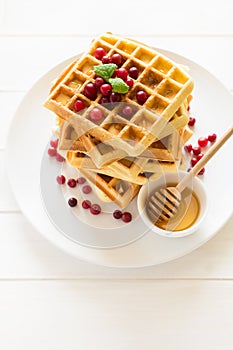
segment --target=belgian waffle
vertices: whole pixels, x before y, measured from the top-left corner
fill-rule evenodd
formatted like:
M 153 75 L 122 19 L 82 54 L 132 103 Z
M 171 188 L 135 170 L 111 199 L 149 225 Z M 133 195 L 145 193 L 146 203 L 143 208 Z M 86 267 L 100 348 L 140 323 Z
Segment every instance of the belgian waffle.
M 112 201 L 116 203 L 119 207 L 124 208 L 130 203 L 137 194 L 141 186 L 121 179 L 114 178 L 114 177 L 90 171 L 80 167 L 79 171 L 92 183 L 108 197 Z
M 126 152 L 118 148 L 114 148 L 106 142 L 100 142 L 99 139 L 92 135 L 86 133 L 82 133 L 80 126 L 76 118 L 70 118 L 69 121 L 63 123 L 60 129 L 59 146 L 59 151 L 77 151 L 85 153 L 91 157 L 98 168 L 99 167 L 111 163 L 126 156 L 127 154 Z
M 59 149 L 63 151 L 73 150 L 83 152 L 89 155 L 93 160 L 98 168 L 117 160 L 128 156 L 128 153 L 124 150 L 118 148 L 114 148 L 108 141 L 102 142 L 99 139 L 94 130 L 89 130 L 89 133 L 85 133 L 76 117 L 72 117 L 62 125 L 60 135 Z M 173 161 L 174 155 L 177 151 L 177 130 L 183 126 L 183 122 L 174 126 L 173 121 L 177 123 L 180 119 L 180 115 L 182 115 L 182 119 L 187 123 L 188 119 L 187 109 L 182 105 L 175 114 L 179 117 L 173 117 L 170 123 L 167 123 L 167 127 L 162 130 L 159 136 L 159 140 L 154 138 L 154 143 L 150 142 L 149 148 L 143 147 L 142 152 L 138 157 L 144 157 L 151 158 L 152 154 L 155 159 L 166 161 Z M 122 128 L 122 124 L 116 123 L 114 117 L 111 124 L 109 124 L 109 129 L 111 128 L 112 135 L 115 134 Z M 132 137 L 130 134 L 128 138 Z M 145 129 L 146 125 L 144 125 Z M 132 135 L 134 135 L 132 131 Z
M 178 130 L 187 123 L 187 117 L 183 118 L 183 113 L 176 114 L 182 104 L 190 94 L 193 88 L 193 84 L 192 80 L 186 71 L 181 67 L 157 51 L 137 42 L 110 34 L 105 34 L 94 40 L 88 52 L 83 55 L 64 72 L 54 84 L 50 95 L 44 105 L 65 120 L 75 117 L 79 122 L 83 132 L 89 134 L 101 143 L 106 143 L 114 149 L 124 150 L 129 156 L 137 156 L 155 140 L 155 138 L 160 138 L 161 133 L 165 130 L 169 121 L 173 122 L 173 126 Z M 122 67 L 127 69 L 133 66 L 137 67 L 139 71 L 138 79 L 135 79 L 133 87 L 124 95 L 124 102 L 134 106 L 134 111 L 130 118 L 124 118 L 118 105 L 110 110 L 103 104 L 99 105 L 100 97 L 99 93 L 94 101 L 87 98 L 84 94 L 85 85 L 94 81 L 95 74 L 93 70 L 94 66 L 102 65 L 101 61 L 95 58 L 94 53 L 97 47 L 103 47 L 109 56 L 118 52 L 123 58 L 123 62 Z M 89 119 L 91 110 L 97 106 L 103 111 L 103 119 L 97 124 Z M 139 90 L 145 91 L 149 97 L 142 106 L 137 103 L 136 94 Z M 86 108 L 82 113 L 76 113 L 74 109 L 74 104 L 77 99 L 83 100 Z M 117 133 L 110 128 L 113 123 L 120 125 Z
M 137 184 L 142 185 L 149 179 L 155 179 L 160 177 L 163 172 L 172 171 L 176 171 L 182 166 L 183 162 L 182 154 L 181 150 L 184 142 L 186 142 L 192 134 L 192 131 L 186 127 L 175 133 L 173 139 L 175 136 L 177 140 L 172 139 L 172 144 L 177 144 L 176 151 L 173 155 L 173 159 L 169 161 L 161 160 L 156 159 L 155 155 L 152 148 L 153 144 L 150 146 L 151 150 L 147 157 L 127 157 L 120 159 L 98 169 L 92 158 L 83 152 L 72 151 L 68 151 L 66 157 L 70 165 L 80 170 L 82 168 L 87 171 L 89 170 L 93 172 L 110 176 Z M 156 154 L 159 148 L 155 146 Z
M 158 161 L 154 159 L 148 159 L 128 157 L 121 159 L 101 168 L 97 168 L 91 158 L 85 154 L 80 152 L 67 152 L 67 159 L 70 165 L 74 167 L 79 171 L 83 170 L 106 175 L 136 184 L 141 185 L 145 184 L 150 177 L 154 179 L 159 178 L 164 171 L 174 171 L 178 169 L 176 162 L 164 162 Z

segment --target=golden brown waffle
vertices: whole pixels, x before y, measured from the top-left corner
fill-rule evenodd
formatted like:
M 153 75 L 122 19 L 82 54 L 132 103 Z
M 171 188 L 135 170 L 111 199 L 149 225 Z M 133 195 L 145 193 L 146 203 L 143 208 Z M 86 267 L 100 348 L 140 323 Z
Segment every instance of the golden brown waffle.
M 115 149 L 111 146 L 100 142 L 93 137 L 89 135 L 83 135 L 82 137 L 75 141 L 71 139 L 63 139 L 63 143 L 59 147 L 60 150 L 71 151 L 77 151 L 82 152 L 89 156 L 95 164 L 96 168 L 100 168 L 104 166 L 109 165 L 116 161 L 127 157 L 127 153 L 119 149 Z M 177 155 L 179 144 L 179 133 L 175 131 L 174 133 L 158 141 L 154 142 L 143 152 L 138 156 L 138 159 L 142 158 L 147 159 L 151 158 L 155 160 L 165 161 L 172 162 L 178 159 Z M 74 134 L 74 131 L 70 132 Z M 70 135 L 66 135 L 67 138 Z
M 85 154 L 80 152 L 67 152 L 67 159 L 70 165 L 74 167 L 80 171 L 84 170 L 106 175 L 136 184 L 141 185 L 145 184 L 150 177 L 153 176 L 153 179 L 159 178 L 164 171 L 176 171 L 178 167 L 176 162 L 164 162 L 158 161 L 154 159 L 133 158 L 129 157 L 121 159 L 101 168 L 97 168 L 91 158 Z
M 64 73 L 53 86 L 51 93 L 45 104 L 46 107 L 56 113 L 65 120 L 76 117 L 79 122 L 83 133 L 87 132 L 101 143 L 106 143 L 114 149 L 119 149 L 124 151 L 131 156 L 137 156 L 155 140 L 155 138 L 160 138 L 160 134 L 166 129 L 167 122 L 173 118 L 173 126 L 178 130 L 187 123 L 187 117 L 183 118 L 183 113 L 176 115 L 177 111 L 190 94 L 193 88 L 193 84 L 192 80 L 186 71 L 174 62 L 157 51 L 135 41 L 110 34 L 106 34 L 101 36 L 93 41 L 89 51 L 77 59 L 76 63 L 67 68 Z M 103 47 L 109 56 L 115 53 L 121 54 L 124 62 L 122 66 L 127 69 L 133 66 L 137 67 L 139 71 L 138 78 L 134 81 L 134 85 L 124 96 L 124 102 L 134 106 L 134 112 L 129 119 L 124 118 L 118 105 L 111 110 L 104 105 L 99 105 L 100 94 L 93 102 L 84 95 L 84 87 L 90 82 L 94 82 L 95 74 L 93 70 L 94 66 L 102 64 L 102 62 L 94 57 L 94 53 L 97 47 Z M 102 120 L 96 124 L 89 119 L 91 110 L 97 106 L 102 110 L 103 114 Z M 145 91 L 149 97 L 142 106 L 137 103 L 136 94 L 139 90 Z M 77 99 L 81 99 L 84 102 L 86 107 L 83 113 L 76 113 L 74 109 L 74 104 Z M 112 128 L 113 122 L 119 126 L 118 130 Z
M 140 188 L 140 186 L 121 179 L 114 178 L 110 176 L 98 173 L 93 172 L 82 168 L 78 170 L 92 183 L 99 189 L 112 201 L 116 203 L 119 207 L 124 208 L 128 205 L 137 194 Z
M 92 130 L 88 133 L 83 133 L 77 118 L 71 118 L 61 126 L 59 149 L 63 151 L 73 150 L 77 151 L 84 152 L 91 157 L 98 168 L 111 163 L 117 160 L 128 156 L 127 152 L 119 148 L 115 148 L 107 142 L 102 142 L 96 137 L 95 130 Z M 170 162 L 177 158 L 178 142 L 177 137 L 178 125 L 174 128 L 173 119 L 161 133 L 160 138 L 161 140 L 153 142 L 148 148 L 143 148 L 142 153 L 138 156 L 141 157 L 154 158 L 158 160 Z M 112 134 L 117 133 L 122 126 L 113 121 L 109 126 L 111 129 Z M 188 115 L 185 114 L 186 108 L 182 105 L 178 110 L 176 114 L 180 116 L 183 112 L 183 118 L 187 124 L 188 119 Z M 175 120 L 179 120 L 178 116 Z
M 134 159 L 128 158 L 124 158 L 118 161 L 116 161 L 107 166 L 101 167 L 103 168 L 98 169 L 95 164 L 90 157 L 83 153 L 79 152 L 67 152 L 67 159 L 70 165 L 77 168 L 80 172 L 82 168 L 87 171 L 89 170 L 92 172 L 107 175 L 115 178 L 119 178 L 125 181 L 133 182 L 133 183 L 141 185 L 145 183 L 147 179 L 144 174 L 142 169 L 140 167 L 140 162 L 136 163 Z M 142 160 L 141 163 L 146 161 Z
M 111 163 L 116 160 L 120 159 L 126 156 L 127 154 L 126 152 L 120 149 L 115 149 L 110 145 L 106 142 L 104 143 L 99 141 L 96 137 L 86 133 L 80 133 L 80 128 L 79 124 L 76 119 L 72 118 L 68 121 L 63 123 L 60 129 L 59 146 L 59 151 L 77 151 L 85 153 L 91 157 L 95 163 L 97 167 L 100 167 L 107 164 Z
M 151 152 L 148 151 L 148 158 L 144 153 L 144 157 L 126 157 L 119 160 L 115 161 L 108 165 L 98 168 L 97 167 L 92 158 L 83 152 L 68 151 L 66 157 L 70 165 L 78 169 L 84 168 L 84 170 L 90 170 L 93 172 L 103 174 L 134 183 L 142 185 L 149 179 L 147 178 L 154 179 L 159 178 L 163 172 L 173 171 L 177 171 L 183 162 L 182 153 L 182 146 L 192 134 L 191 130 L 186 127 L 176 132 L 172 135 L 173 139 L 168 138 L 174 147 L 176 143 L 176 152 L 174 152 L 173 157 L 170 161 L 158 160 L 158 147 L 157 143 L 162 143 L 159 140 L 150 146 Z M 164 151 L 166 151 L 166 145 L 164 145 Z M 153 151 L 153 145 L 156 147 L 154 147 L 155 151 Z

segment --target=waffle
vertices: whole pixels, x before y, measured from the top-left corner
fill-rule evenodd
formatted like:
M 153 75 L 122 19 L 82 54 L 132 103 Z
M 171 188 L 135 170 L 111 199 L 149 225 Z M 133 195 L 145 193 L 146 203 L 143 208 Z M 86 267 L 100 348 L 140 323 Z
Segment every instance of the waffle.
M 159 137 L 166 128 L 170 120 L 174 128 L 179 129 L 187 123 L 187 117 L 183 118 L 184 113 L 176 114 L 180 107 L 190 94 L 193 88 L 193 81 L 185 70 L 157 51 L 137 42 L 110 34 L 105 34 L 94 40 L 88 52 L 78 58 L 76 62 L 71 64 L 53 85 L 51 93 L 44 105 L 65 120 L 75 117 L 78 121 L 84 134 L 87 133 L 96 139 L 100 143 L 106 143 L 114 149 L 122 150 L 131 156 L 137 156 Z M 103 47 L 109 56 L 118 52 L 123 58 L 123 67 L 127 69 L 133 66 L 137 67 L 139 71 L 138 78 L 134 80 L 134 85 L 124 96 L 124 102 L 134 107 L 133 115 L 127 119 L 122 116 L 121 108 L 118 104 L 112 109 L 103 104 L 98 104 L 101 97 L 99 93 L 93 102 L 84 95 L 84 87 L 90 82 L 94 82 L 95 73 L 92 68 L 103 63 L 94 57 L 94 53 L 97 47 Z M 103 116 L 102 120 L 96 124 L 89 119 L 91 110 L 97 106 L 102 110 Z M 136 94 L 139 90 L 145 91 L 149 97 L 142 106 L 137 103 Z M 83 100 L 85 108 L 82 113 L 75 113 L 74 104 L 77 99 Z M 118 132 L 111 127 L 113 123 L 119 125 Z
M 129 154 L 124 150 L 118 148 L 114 148 L 108 141 L 101 142 L 95 132 L 95 129 L 91 130 L 87 133 L 83 132 L 82 128 L 76 117 L 72 117 L 66 122 L 64 122 L 61 128 L 60 136 L 59 149 L 63 151 L 73 150 L 83 152 L 89 155 L 93 160 L 98 168 L 127 156 Z M 177 130 L 182 128 L 184 123 L 186 125 L 189 118 L 187 111 L 187 103 L 181 106 L 166 127 L 161 132 L 158 138 L 153 138 L 154 142 L 147 148 L 143 147 L 142 152 L 138 157 L 144 157 L 151 158 L 151 153 L 155 159 L 166 161 L 173 161 L 175 152 L 177 151 L 177 141 L 175 135 L 177 135 Z M 111 125 L 109 123 L 109 129 L 111 128 L 112 134 L 117 133 L 122 126 L 122 124 L 117 123 L 113 117 Z M 181 117 L 183 121 L 180 124 Z M 147 128 L 145 124 L 143 128 Z
M 106 142 L 105 143 L 101 142 L 93 135 L 81 132 L 80 126 L 76 119 L 72 118 L 67 122 L 63 123 L 60 129 L 59 146 L 58 146 L 60 151 L 76 151 L 84 153 L 90 156 L 93 160 L 98 168 L 105 165 L 117 160 L 125 157 L 127 154 L 126 152 L 120 149 L 114 148 Z
M 93 172 L 83 168 L 79 169 L 80 173 L 92 183 L 107 196 L 107 197 L 121 208 L 125 208 L 133 199 L 137 195 L 141 185 L 134 184 L 124 180 L 115 178 L 111 176 Z
M 178 167 L 176 162 L 164 162 L 158 161 L 154 159 L 148 159 L 128 157 L 121 159 L 101 168 L 97 168 L 95 164 L 89 156 L 84 153 L 78 152 L 67 152 L 67 159 L 70 165 L 74 167 L 79 171 L 82 171 L 82 169 L 96 173 L 106 175 L 136 184 L 141 185 L 145 184 L 150 177 L 154 179 L 159 178 L 164 171 L 176 171 Z
M 163 172 L 176 171 L 183 165 L 182 150 L 183 144 L 192 136 L 192 131 L 187 127 L 181 129 L 173 135 L 172 145 L 176 144 L 176 152 L 174 152 L 173 157 L 170 161 L 158 160 L 158 149 L 157 143 L 161 143 L 161 140 L 154 143 L 155 153 L 153 150 L 153 143 L 150 147 L 151 150 L 147 157 L 142 154 L 141 157 L 126 157 L 119 160 L 115 161 L 108 165 L 98 168 L 92 158 L 84 152 L 68 151 L 66 157 L 70 165 L 80 170 L 82 168 L 93 172 L 110 176 L 141 185 L 145 184 L 148 179 L 155 179 L 160 177 Z M 175 136 L 177 140 L 174 140 Z
M 66 139 L 63 145 L 66 145 L 65 149 L 62 147 L 58 148 L 61 150 L 66 150 L 76 151 L 84 153 L 90 157 L 94 162 L 96 167 L 100 168 L 104 166 L 109 165 L 116 161 L 128 157 L 127 153 L 119 149 L 115 149 L 111 146 L 105 143 L 102 143 L 97 140 L 89 135 L 83 135 L 81 138 L 75 141 L 69 140 Z M 140 158 L 153 159 L 163 161 L 168 161 L 170 162 L 177 158 L 179 135 L 176 131 L 174 133 L 158 141 L 153 142 L 148 148 L 137 157 Z

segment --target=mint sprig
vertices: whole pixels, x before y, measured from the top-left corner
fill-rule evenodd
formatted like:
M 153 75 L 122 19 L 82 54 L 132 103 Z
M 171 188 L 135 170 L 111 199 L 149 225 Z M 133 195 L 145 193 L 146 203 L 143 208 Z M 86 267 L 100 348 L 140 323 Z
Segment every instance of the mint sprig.
M 104 64 L 96 66 L 94 66 L 94 72 L 99 76 L 103 78 L 106 82 L 110 83 L 114 92 L 124 94 L 128 92 L 129 88 L 129 87 L 122 79 L 117 77 L 115 78 L 111 78 L 113 74 L 118 67 L 116 64 L 108 63 L 110 64 Z
M 94 71 L 97 75 L 102 77 L 106 82 L 108 82 L 115 70 L 118 68 L 116 64 L 110 63 L 108 64 L 104 64 L 96 66 L 94 66 Z
M 129 86 L 120 78 L 110 78 L 109 81 L 110 85 L 111 83 L 112 89 L 114 92 L 124 94 L 128 92 L 129 88 Z

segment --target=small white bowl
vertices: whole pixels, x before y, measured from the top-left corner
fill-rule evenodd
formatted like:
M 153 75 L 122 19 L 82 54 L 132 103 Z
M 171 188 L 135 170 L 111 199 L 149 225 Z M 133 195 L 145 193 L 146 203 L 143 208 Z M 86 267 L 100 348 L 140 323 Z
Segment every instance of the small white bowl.
M 192 180 L 188 186 L 197 197 L 200 205 L 199 215 L 193 225 L 186 229 L 179 231 L 170 231 L 162 229 L 155 225 L 151 220 L 147 213 L 146 206 L 148 200 L 151 194 L 160 188 L 168 186 L 168 184 L 177 184 L 188 172 L 178 171 L 180 172 L 171 172 L 165 173 L 157 180 L 149 181 L 144 185 L 141 188 L 138 195 L 137 202 L 138 210 L 141 217 L 145 224 L 154 232 L 162 236 L 171 237 L 184 237 L 190 235 L 198 229 L 204 218 L 207 210 L 207 200 L 206 191 L 204 186 L 201 180 L 196 177 L 192 179 Z

